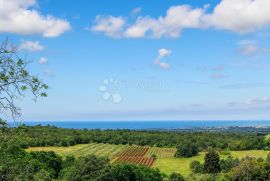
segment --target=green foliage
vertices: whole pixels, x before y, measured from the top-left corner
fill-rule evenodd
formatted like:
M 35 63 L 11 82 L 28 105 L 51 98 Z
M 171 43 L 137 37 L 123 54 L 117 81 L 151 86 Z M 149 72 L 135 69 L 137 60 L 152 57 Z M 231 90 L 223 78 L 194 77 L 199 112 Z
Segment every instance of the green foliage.
M 20 139 L 16 140 L 24 147 L 35 146 L 71 146 L 77 144 L 91 143 L 95 142 L 98 143 L 121 144 L 127 144 L 131 145 L 134 144 L 142 146 L 151 146 L 159 144 L 159 146 L 165 147 L 174 147 L 177 145 L 186 145 L 189 150 L 187 140 L 193 140 L 191 144 L 196 143 L 195 147 L 197 147 L 201 151 L 206 150 L 210 147 L 214 148 L 223 149 L 227 148 L 231 150 L 240 150 L 261 149 L 265 148 L 263 136 L 262 138 L 252 133 L 244 133 L 200 132 L 181 132 L 153 131 L 143 131 L 121 130 L 79 130 L 59 128 L 52 126 L 41 126 L 39 125 L 31 127 L 22 125 L 15 129 L 14 133 L 20 130 Z M 251 144 L 245 144 L 246 142 L 250 142 L 254 145 L 247 146 Z
M 263 165 L 263 164 L 256 162 L 258 161 L 254 158 L 247 157 L 243 159 L 242 159 L 239 164 L 230 171 L 229 174 L 230 179 L 234 181 L 250 181 L 254 180 L 259 181 L 264 181 L 269 179 L 270 178 L 265 169 Z
M 137 165 L 125 164 L 120 164 L 112 167 L 110 178 L 111 178 L 111 181 L 163 181 L 163 177 L 159 170 L 157 169 L 153 169 L 146 167 Z M 103 180 L 105 181 L 107 179 Z
M 220 155 L 231 155 L 231 152 L 227 149 L 223 150 L 221 150 L 219 151 Z
M 44 164 L 44 169 L 48 171 L 49 172 L 51 177 L 53 178 L 57 178 L 60 171 L 61 171 L 62 167 L 62 158 L 54 153 L 55 152 L 48 151 L 50 152 L 40 151 L 38 152 L 30 152 L 31 157 L 34 159 L 35 159 Z
M 29 74 L 31 73 L 26 68 L 29 63 L 28 61 L 21 58 L 19 56 L 17 53 L 17 48 L 12 45 L 7 39 L 0 46 L 0 89 L 0 107 L 3 114 L 4 111 L 7 115 L 10 113 L 13 118 L 20 116 L 20 108 L 15 105 L 14 99 L 24 97 L 25 93 L 27 90 L 34 95 L 35 100 L 38 96 L 45 97 L 47 96 L 46 90 L 49 87 L 41 81 L 37 76 Z
M 171 175 L 170 173 L 169 180 L 170 181 L 185 181 L 184 177 L 179 173 L 172 173 Z
M 73 164 L 67 164 L 67 167 L 62 170 L 60 175 L 63 179 L 73 181 L 79 181 L 96 180 L 100 180 L 109 173 L 110 173 L 110 167 L 109 160 L 106 158 L 97 158 L 96 156 L 90 155 L 91 156 L 81 157 L 79 159 L 75 160 Z
M 221 171 L 220 164 L 220 158 L 218 152 L 216 152 L 216 151 L 212 149 L 210 150 L 205 154 L 204 163 L 204 168 L 206 173 L 219 173 Z
M 156 159 L 157 157 L 157 155 L 156 154 L 153 154 L 152 153 L 151 158 Z
M 123 130 L 79 130 L 58 128 L 51 126 L 38 126 L 30 127 L 22 125 L 16 128 L 8 128 L 4 122 L 0 130 L 0 180 L 51 180 L 49 179 L 79 180 L 115 181 L 134 178 L 138 179 L 145 178 L 149 180 L 161 180 L 164 176 L 157 170 L 140 166 L 130 165 L 111 165 L 107 158 L 87 157 L 76 159 L 71 156 L 67 157 L 63 160 L 58 156 L 51 152 L 41 152 L 29 153 L 25 152 L 23 148 L 30 146 L 42 146 L 51 145 L 58 146 L 65 142 L 68 146 L 80 143 L 86 143 L 93 142 L 121 144 L 119 143 L 146 145 L 157 145 L 158 141 L 160 146 L 171 146 L 182 143 L 188 148 L 189 143 L 182 138 L 191 140 L 202 150 L 209 146 L 221 148 L 232 147 L 243 149 L 249 144 L 245 144 L 248 140 L 255 142 L 256 139 L 260 143 L 253 145 L 255 149 L 265 141 L 255 134 L 247 133 L 233 133 L 191 132 L 139 131 Z M 241 168 L 235 159 L 229 158 L 225 160 L 218 161 L 219 159 L 218 153 L 211 154 L 210 150 L 205 158 L 205 167 L 195 162 L 189 165 L 195 174 L 195 180 L 209 180 L 213 179 L 220 180 L 219 173 L 216 177 L 203 173 L 202 169 L 209 173 L 218 173 L 221 168 L 224 173 L 228 172 L 230 178 L 241 176 L 241 178 L 246 178 Z M 255 172 L 246 177 L 263 178 L 269 181 L 270 169 L 270 155 L 266 160 L 260 159 L 254 159 L 253 164 L 246 170 L 252 170 Z M 216 144 L 220 139 L 223 143 Z M 175 161 L 180 159 L 172 158 Z M 263 171 L 257 173 L 259 169 Z M 263 177 L 256 177 L 259 175 Z
M 41 169 L 43 170 L 41 170 L 35 174 L 34 175 L 33 180 L 36 181 L 51 181 L 52 179 L 49 172 L 45 170 Z
M 199 150 L 198 149 L 197 145 L 195 143 L 189 142 L 184 142 L 184 143 L 177 145 L 177 148 L 176 157 L 190 157 L 198 155 Z
M 230 171 L 231 169 L 235 167 L 239 164 L 239 160 L 237 158 L 235 159 L 231 156 L 230 156 L 226 159 L 224 159 L 220 160 L 220 167 L 222 171 L 226 173 Z
M 202 165 L 199 161 L 195 160 L 190 163 L 190 168 L 193 173 L 203 173 L 204 172 L 204 168 L 203 163 Z

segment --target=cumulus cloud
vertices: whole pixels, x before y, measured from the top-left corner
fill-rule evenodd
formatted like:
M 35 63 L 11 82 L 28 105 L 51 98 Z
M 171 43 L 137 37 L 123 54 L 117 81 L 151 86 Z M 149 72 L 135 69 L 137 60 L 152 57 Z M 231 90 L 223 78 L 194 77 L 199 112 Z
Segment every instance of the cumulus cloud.
M 106 35 L 112 37 L 117 37 L 121 36 L 122 31 L 125 24 L 125 19 L 122 17 L 104 16 L 97 16 L 95 22 L 97 23 L 91 29 L 92 31 L 104 33 Z
M 168 56 L 172 53 L 171 50 L 165 49 L 163 48 L 158 50 L 158 55 L 154 61 L 154 64 L 159 66 L 160 68 L 165 69 L 169 69 L 171 67 L 170 64 L 162 60 L 164 59 L 164 58 Z
M 47 59 L 48 58 L 42 57 L 41 57 L 39 61 L 39 64 L 46 64 L 48 62 Z
M 204 20 L 203 18 L 204 23 L 208 24 L 208 26 L 212 26 L 216 28 L 221 29 L 233 31 L 239 33 L 245 33 L 259 29 L 263 28 L 270 25 L 270 13 L 269 9 L 270 5 L 270 0 L 222 0 L 214 9 L 213 13 L 205 15 Z
M 54 17 L 50 15 L 42 15 L 36 8 L 38 5 L 36 0 L 0 0 L 0 33 L 10 33 L 28 35 L 36 34 L 40 34 L 46 37 L 56 37 L 67 31 L 71 29 L 71 27 L 68 21 Z
M 139 17 L 134 24 L 130 26 L 125 30 L 124 35 L 125 37 L 136 38 L 147 36 L 149 36 L 155 38 L 159 38 L 164 36 L 167 37 L 178 37 L 183 29 L 186 28 L 195 28 L 202 27 L 202 25 L 200 19 L 204 13 L 205 9 L 193 9 L 189 6 L 185 5 L 181 6 L 176 6 L 170 7 L 167 11 L 166 16 L 157 18 L 157 19 L 149 17 Z
M 24 50 L 31 51 L 29 52 L 40 51 L 44 49 L 44 47 L 38 42 L 40 41 L 23 41 L 19 47 L 19 50 L 23 51 Z
M 138 17 L 135 22 L 128 23 L 122 20 L 121 28 L 116 28 L 113 34 L 103 31 L 106 35 L 111 36 L 117 32 L 119 37 L 134 38 L 150 37 L 153 38 L 169 37 L 174 38 L 179 37 L 183 29 L 188 28 L 212 28 L 231 31 L 242 34 L 250 32 L 270 26 L 270 13 L 269 9 L 270 5 L 270 0 L 223 0 L 213 8 L 213 12 L 207 12 L 209 5 L 205 5 L 201 8 L 193 8 L 188 5 L 183 5 L 173 6 L 168 9 L 165 16 L 162 16 L 155 18 L 148 16 Z M 114 18 L 118 18 L 120 17 L 107 16 L 103 21 L 107 22 Z M 104 25 L 103 29 L 111 28 L 111 23 L 109 23 Z M 98 22 L 94 27 L 98 25 Z

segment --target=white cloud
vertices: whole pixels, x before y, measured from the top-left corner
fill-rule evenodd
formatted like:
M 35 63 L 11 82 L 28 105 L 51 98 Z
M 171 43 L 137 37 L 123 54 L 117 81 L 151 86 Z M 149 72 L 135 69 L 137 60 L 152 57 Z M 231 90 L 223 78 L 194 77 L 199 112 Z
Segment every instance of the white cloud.
M 166 49 L 162 48 L 163 49 L 159 49 L 158 53 L 159 51 L 159 56 L 162 57 L 163 57 L 167 56 L 171 54 L 171 50 Z
M 270 98 L 266 97 L 262 97 L 264 98 L 251 99 L 247 99 L 249 100 L 245 101 L 245 105 L 252 106 L 258 106 L 266 104 L 269 104 L 270 102 Z
M 265 53 L 270 52 L 270 49 L 268 48 L 264 48 L 258 45 L 256 42 L 247 40 L 243 40 L 239 42 L 240 47 L 239 51 L 241 55 L 247 55 L 245 56 L 252 55 L 258 53 Z
M 42 15 L 36 8 L 38 5 L 36 0 L 0 0 L 0 32 L 6 33 L 10 33 L 28 35 L 37 34 L 41 34 L 45 37 L 56 37 L 60 35 L 66 31 L 72 29 L 68 21 L 54 17 L 50 15 Z
M 270 13 L 269 9 L 270 5 L 270 0 L 223 0 L 214 8 L 214 12 L 211 14 L 207 14 L 204 18 L 205 23 L 216 28 L 228 30 L 240 33 L 245 33 L 259 29 L 270 25 Z
M 163 49 L 159 49 L 158 51 L 158 55 L 154 62 L 154 64 L 159 66 L 160 68 L 165 69 L 169 69 L 171 67 L 170 64 L 164 61 L 163 62 L 164 57 L 166 57 L 170 55 L 172 51 L 167 49 L 161 48 Z
M 252 107 L 270 107 L 270 98 L 268 97 L 262 97 L 260 98 L 252 98 L 245 100 L 247 101 L 239 102 L 231 102 L 230 101 L 229 106 L 237 106 Z
M 97 32 L 101 32 L 108 36 L 114 37 L 118 37 L 121 36 L 121 32 L 125 24 L 125 19 L 122 17 L 104 16 L 97 16 L 95 21 L 96 23 L 96 25 L 91 28 L 91 30 Z
M 36 51 L 40 51 L 44 49 L 44 47 L 38 42 L 40 41 L 23 41 L 19 47 L 19 50 L 26 50 L 32 52 Z
M 132 15 L 136 15 L 141 12 L 142 8 L 141 7 L 138 7 L 134 8 L 131 12 Z
M 139 17 L 133 25 L 129 26 L 126 30 L 124 34 L 125 37 L 136 38 L 147 36 L 149 36 L 155 38 L 159 38 L 163 36 L 168 37 L 179 37 L 180 34 L 183 28 L 197 28 L 203 26 L 200 22 L 200 18 L 204 13 L 205 9 L 193 9 L 189 6 L 185 5 L 182 6 L 174 6 L 170 7 L 167 11 L 166 16 L 157 18 L 157 19 L 149 17 Z
M 117 33 L 119 37 L 134 38 L 150 37 L 155 38 L 168 37 L 175 38 L 180 36 L 182 30 L 186 28 L 213 28 L 232 31 L 241 34 L 250 32 L 270 26 L 270 13 L 269 9 L 270 5 L 270 0 L 223 0 L 215 6 L 213 12 L 207 12 L 209 5 L 205 5 L 201 8 L 193 8 L 188 5 L 173 6 L 168 9 L 166 15 L 155 18 L 148 16 L 138 17 L 135 22 L 125 23 L 127 22 L 122 21 L 121 28 L 115 29 L 114 34 Z M 113 18 L 117 18 L 118 17 L 109 16 L 102 20 L 105 21 L 109 21 Z M 104 31 L 103 31 L 106 35 L 111 36 L 113 35 Z
M 48 62 L 46 58 L 45 57 L 41 57 L 39 61 L 39 64 L 46 64 Z

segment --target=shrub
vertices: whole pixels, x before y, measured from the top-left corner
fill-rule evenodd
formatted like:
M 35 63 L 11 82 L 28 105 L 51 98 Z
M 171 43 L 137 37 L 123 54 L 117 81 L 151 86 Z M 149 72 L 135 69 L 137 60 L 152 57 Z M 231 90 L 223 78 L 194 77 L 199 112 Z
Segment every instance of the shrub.
M 184 177 L 179 173 L 174 173 L 176 172 L 172 173 L 171 173 L 169 177 L 169 181 L 185 181 Z
M 107 181 L 163 181 L 163 176 L 158 169 L 154 169 L 143 166 L 128 164 L 117 164 L 111 169 L 111 173 L 109 177 L 107 174 L 106 179 L 104 176 L 102 180 Z
M 198 146 L 195 144 L 191 142 L 187 142 L 185 143 L 184 143 L 180 145 L 177 146 L 176 158 L 177 157 L 190 157 L 198 155 Z
M 216 152 L 216 151 L 212 149 L 206 153 L 204 160 L 205 160 L 204 164 L 204 168 L 206 173 L 216 173 L 220 172 L 221 168 L 220 167 L 220 158 L 218 152 Z
M 234 168 L 229 172 L 229 176 L 231 180 L 236 180 L 234 181 L 243 180 L 248 180 L 246 181 L 253 180 L 262 181 L 266 180 L 267 175 L 265 175 L 265 171 L 262 165 L 257 162 L 256 158 L 254 158 L 246 157 L 240 161 L 239 165 Z
M 74 181 L 94 180 L 99 180 L 105 175 L 110 173 L 110 167 L 109 160 L 106 158 L 99 158 L 95 156 L 91 155 L 85 157 L 81 157 L 75 160 L 74 164 L 71 165 L 73 166 L 67 167 L 61 171 L 61 176 L 63 180 Z
M 239 164 L 239 160 L 237 158 L 235 159 L 234 160 L 232 156 L 229 156 L 227 159 L 223 160 L 220 161 L 220 166 L 222 171 L 226 173 L 228 173 L 232 168 L 237 166 Z
M 193 173 L 203 173 L 204 172 L 204 168 L 203 163 L 202 165 L 199 161 L 195 160 L 190 163 L 190 168 Z

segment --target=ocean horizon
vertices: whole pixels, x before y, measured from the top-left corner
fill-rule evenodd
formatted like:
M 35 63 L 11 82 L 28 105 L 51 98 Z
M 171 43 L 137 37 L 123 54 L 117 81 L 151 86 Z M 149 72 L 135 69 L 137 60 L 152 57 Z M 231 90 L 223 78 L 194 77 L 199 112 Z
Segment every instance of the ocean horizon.
M 137 130 L 144 129 L 182 129 L 201 128 L 214 127 L 212 128 L 223 127 L 261 127 L 270 126 L 270 120 L 265 120 L 261 121 L 257 120 L 251 120 L 247 121 L 243 120 L 234 120 L 236 121 L 230 120 L 226 121 L 218 120 L 214 121 L 210 120 L 206 121 L 198 121 L 194 120 L 190 121 L 186 120 L 187 121 L 165 121 L 167 120 L 159 121 L 143 121 L 138 121 L 33 121 L 7 122 L 11 127 L 15 127 L 24 124 L 28 126 L 33 126 L 40 125 L 45 126 L 49 125 L 58 127 L 62 128 L 77 129 L 129 129 Z

